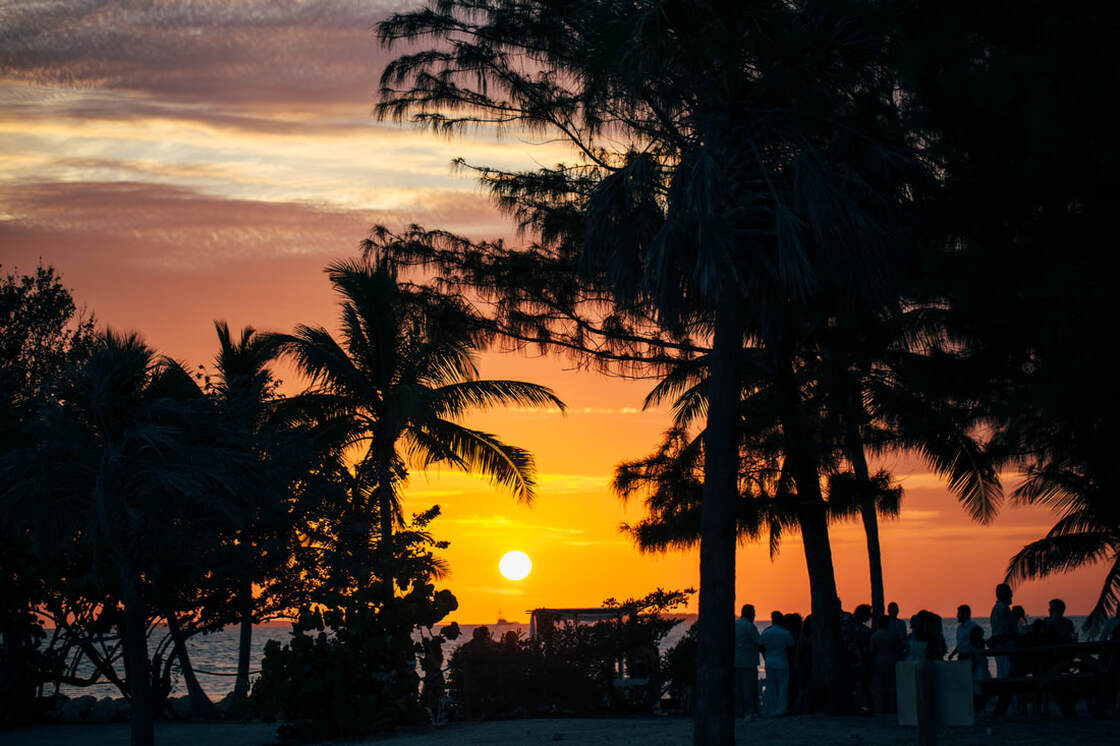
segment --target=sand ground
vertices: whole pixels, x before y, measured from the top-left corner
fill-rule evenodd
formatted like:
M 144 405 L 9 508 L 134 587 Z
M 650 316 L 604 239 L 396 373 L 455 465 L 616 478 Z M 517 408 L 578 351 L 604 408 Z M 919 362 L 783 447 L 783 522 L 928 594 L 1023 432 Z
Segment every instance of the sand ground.
M 689 719 L 661 717 L 624 719 L 550 719 L 451 724 L 396 736 L 345 742 L 349 746 L 531 746 L 555 743 L 624 746 L 674 746 L 691 744 L 692 723 Z M 890 746 L 917 743 L 916 729 L 899 726 L 893 716 L 866 718 L 829 718 L 821 716 L 794 716 L 737 725 L 736 744 L 774 743 L 784 746 L 823 746 L 830 745 Z M 1115 746 L 1120 743 L 1120 720 L 1095 721 L 1085 718 L 1052 718 L 1034 721 L 997 719 L 981 715 L 974 726 L 941 730 L 938 741 L 942 745 L 970 746 L 1075 744 L 1079 746 Z M 261 746 L 276 743 L 274 726 L 263 724 L 158 722 L 156 743 L 162 746 Z M 122 723 L 39 726 L 0 733 L 0 742 L 7 746 L 112 746 L 129 743 L 128 726 Z

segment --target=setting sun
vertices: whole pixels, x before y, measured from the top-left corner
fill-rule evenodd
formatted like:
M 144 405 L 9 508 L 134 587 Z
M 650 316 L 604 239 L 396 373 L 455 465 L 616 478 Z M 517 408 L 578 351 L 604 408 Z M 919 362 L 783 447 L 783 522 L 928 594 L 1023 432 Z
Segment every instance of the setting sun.
M 506 553 L 501 559 L 499 565 L 499 570 L 504 577 L 510 580 L 518 581 L 523 579 L 530 574 L 532 567 L 532 563 L 528 555 L 521 551 L 514 550 Z

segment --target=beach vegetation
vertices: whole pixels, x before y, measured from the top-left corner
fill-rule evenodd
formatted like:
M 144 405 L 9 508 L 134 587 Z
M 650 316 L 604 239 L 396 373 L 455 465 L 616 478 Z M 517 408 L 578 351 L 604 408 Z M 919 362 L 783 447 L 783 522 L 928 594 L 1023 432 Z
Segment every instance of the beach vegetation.
M 511 630 L 495 641 L 485 627 L 476 628 L 474 637 L 457 648 L 450 658 L 448 689 L 454 718 L 486 720 L 563 715 L 582 716 L 652 713 L 666 685 L 665 667 L 658 650 L 662 639 L 682 621 L 670 612 L 686 603 L 694 590 L 656 590 L 642 597 L 619 601 L 610 597 L 601 605 L 618 610 L 618 617 L 587 623 L 543 617 L 535 637 L 528 639 Z
M 275 640 L 267 642 L 260 676 L 253 685 L 251 703 L 253 711 L 269 722 L 280 721 L 279 734 L 284 741 L 309 742 L 366 735 L 429 722 L 430 714 L 422 704 L 418 668 L 426 647 L 412 637 L 417 628 L 426 629 L 431 637 L 433 626 L 459 606 L 451 592 L 437 589 L 423 576 L 410 578 L 401 572 L 394 579 L 408 588 L 403 595 L 391 591 L 371 573 L 360 587 L 344 593 L 335 591 L 316 594 L 314 602 L 300 608 L 288 643 L 281 645 Z M 423 541 L 408 544 L 424 554 Z
M 25 446 L 31 435 L 31 424 L 40 405 L 56 398 L 52 385 L 61 372 L 87 354 L 95 336 L 95 317 L 80 310 L 55 267 L 40 264 L 31 274 L 20 274 L 17 269 L 0 276 L 0 460 L 11 451 Z M 26 723 L 44 709 L 36 695 L 42 685 L 63 673 L 60 652 L 45 629 L 39 611 L 51 595 L 54 584 L 47 580 L 60 570 L 61 558 L 55 557 L 46 562 L 34 550 L 28 533 L 6 512 L 0 527 L 5 549 L 0 554 L 0 724 Z
M 149 619 L 173 608 L 168 597 L 177 580 L 200 573 L 198 548 L 212 545 L 220 519 L 230 520 L 236 503 L 232 488 L 241 456 L 225 437 L 200 387 L 180 363 L 157 354 L 136 335 L 107 330 L 96 334 L 87 357 L 62 374 L 57 382 L 58 399 L 42 405 L 30 426 L 32 444 L 8 454 L 10 480 L 4 494 L 6 512 L 24 526 L 33 551 L 50 565 L 52 556 L 62 550 L 86 560 L 75 567 L 99 600 L 119 602 L 120 614 L 108 613 L 121 631 L 126 690 L 131 702 L 134 732 L 139 743 L 151 743 L 154 706 L 148 640 Z

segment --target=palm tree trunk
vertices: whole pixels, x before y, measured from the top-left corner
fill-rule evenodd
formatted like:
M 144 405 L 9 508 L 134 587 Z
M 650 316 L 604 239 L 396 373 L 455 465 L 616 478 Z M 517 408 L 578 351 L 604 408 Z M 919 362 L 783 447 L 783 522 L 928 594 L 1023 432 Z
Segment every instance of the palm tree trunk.
M 859 506 L 866 537 L 869 566 L 872 613 L 875 621 L 885 613 L 885 597 L 881 550 L 875 495 L 869 492 L 860 502 Z M 857 480 L 869 490 L 871 485 L 866 457 L 858 433 L 850 430 L 847 439 L 847 455 L 853 467 Z
M 129 565 L 120 570 L 124 608 L 124 639 L 126 672 L 131 709 L 131 746 L 154 746 L 154 718 L 147 646 L 147 611 L 138 587 L 136 574 Z
M 820 496 L 819 479 L 816 468 L 795 468 L 794 477 L 799 495 L 798 517 L 810 583 L 812 623 L 812 681 L 823 683 L 827 692 L 826 710 L 831 714 L 844 714 L 850 710 L 850 674 L 840 630 L 840 605 L 836 588 L 825 506 Z M 801 494 L 812 491 L 815 485 L 817 497 L 801 498 Z
M 694 745 L 701 746 L 733 744 L 734 734 L 734 712 L 732 690 L 736 508 L 738 496 L 738 430 L 742 328 L 741 311 L 737 298 L 721 300 L 717 307 L 710 364 L 709 405 L 704 441 L 705 470 L 701 511 L 700 576 L 696 691 L 697 695 L 694 725 Z
M 812 685 L 808 697 L 818 686 L 823 685 L 827 694 L 826 710 L 831 714 L 843 714 L 849 710 L 851 698 L 849 672 L 840 630 L 840 609 L 831 552 L 826 509 L 819 481 L 818 462 L 811 437 L 803 421 L 803 406 L 791 351 L 779 347 L 777 358 L 777 382 L 786 447 L 786 455 L 797 490 L 797 511 L 810 586 L 812 622 Z
M 241 615 L 237 675 L 235 680 L 234 695 L 234 700 L 244 700 L 249 694 L 249 676 L 250 654 L 252 644 L 253 606 L 252 583 L 245 579 L 240 590 L 240 602 Z
M 379 519 L 379 533 L 382 581 L 388 599 L 394 595 L 394 559 L 392 529 L 392 507 L 393 499 L 391 476 L 391 455 L 379 452 L 377 468 L 378 483 L 377 492 Z
M 186 639 L 181 627 L 174 613 L 169 612 L 166 616 L 174 644 L 174 651 L 179 660 L 184 682 L 187 688 L 192 715 L 200 719 L 214 719 L 217 714 L 215 707 L 200 685 L 194 672 L 186 646 Z

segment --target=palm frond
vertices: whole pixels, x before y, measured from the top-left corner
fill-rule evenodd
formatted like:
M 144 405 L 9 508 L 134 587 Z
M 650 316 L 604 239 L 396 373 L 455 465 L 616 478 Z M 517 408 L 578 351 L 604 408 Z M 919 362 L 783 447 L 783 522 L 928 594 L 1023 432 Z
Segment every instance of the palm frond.
M 430 405 L 437 416 L 444 417 L 458 417 L 472 409 L 482 409 L 500 406 L 517 405 L 528 407 L 553 407 L 563 412 L 567 407 L 549 387 L 519 381 L 501 380 L 471 380 L 441 386 L 430 393 Z
M 982 447 L 966 434 L 954 428 L 945 434 L 924 438 L 916 444 L 917 449 L 938 475 L 948 479 L 948 485 L 973 519 L 982 524 L 988 524 L 995 516 L 1003 499 L 1002 486 L 994 465 L 987 457 Z
M 368 387 L 362 374 L 348 354 L 325 328 L 299 325 L 293 334 L 269 334 L 269 340 L 281 353 L 291 357 L 300 371 L 309 378 L 312 385 L 320 385 L 334 392 L 360 398 L 368 393 Z
M 1117 537 L 1111 533 L 1101 530 L 1051 535 L 1030 543 L 1017 552 L 1010 560 L 1006 574 L 1006 582 L 1022 579 L 1034 579 L 1048 576 L 1052 574 L 1071 571 L 1083 565 L 1095 562 L 1116 551 Z
M 491 434 L 471 429 L 447 420 L 437 419 L 427 423 L 416 432 L 409 433 L 419 447 L 414 453 L 425 460 L 425 466 L 441 462 L 445 462 L 471 473 L 476 473 L 488 477 L 492 483 L 509 490 L 518 501 L 530 503 L 535 495 L 535 467 L 532 455 L 526 450 L 503 443 Z
M 1061 511 L 1069 510 L 1092 500 L 1098 491 L 1092 480 L 1064 464 L 1053 461 L 1048 461 L 1042 464 L 1030 464 L 1024 479 L 1013 492 L 1013 499 L 1017 502 L 1027 504 L 1042 504 Z
M 663 377 L 658 382 L 645 398 L 643 402 L 643 409 L 647 409 L 668 400 L 676 400 L 686 390 L 694 387 L 698 382 L 706 377 L 707 367 L 706 356 L 683 362 L 674 367 Z
M 1114 549 L 1114 561 L 1105 577 L 1101 593 L 1097 601 L 1085 622 L 1085 628 L 1091 630 L 1099 629 L 1109 615 L 1116 614 L 1120 607 L 1120 543 Z

